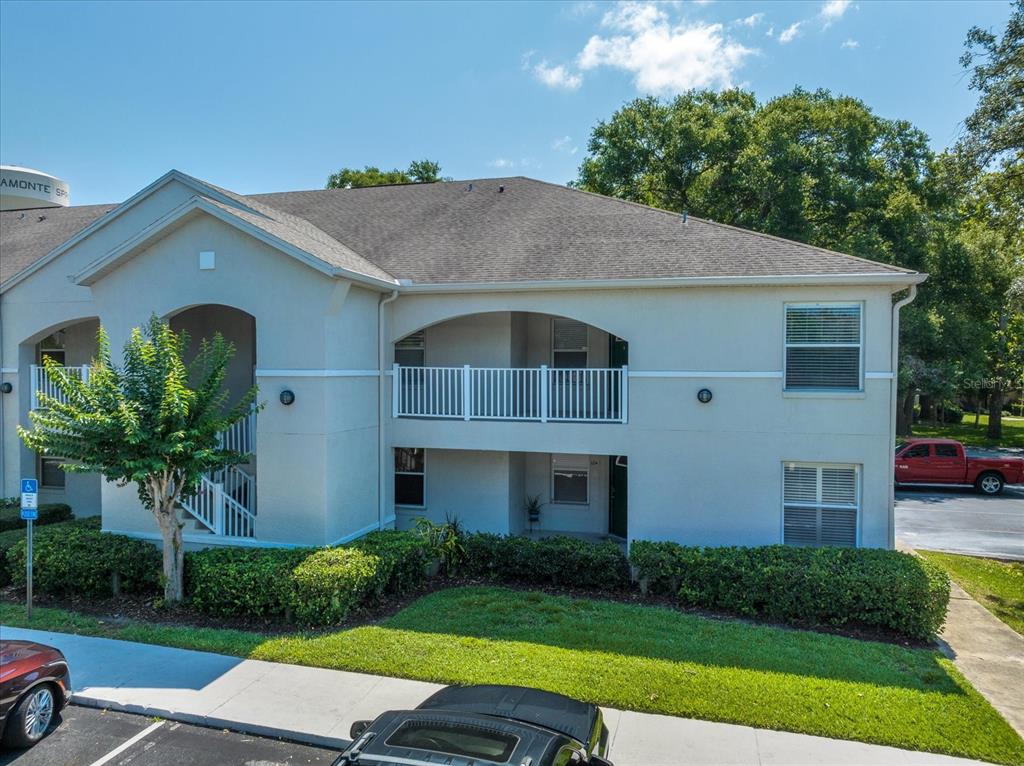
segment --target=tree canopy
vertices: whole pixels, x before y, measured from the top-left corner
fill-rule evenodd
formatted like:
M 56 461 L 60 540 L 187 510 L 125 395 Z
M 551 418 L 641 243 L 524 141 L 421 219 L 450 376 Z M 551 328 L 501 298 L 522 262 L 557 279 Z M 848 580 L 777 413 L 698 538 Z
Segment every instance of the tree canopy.
M 367 165 L 364 169 L 343 168 L 329 176 L 326 188 L 358 188 L 385 185 L 416 183 L 432 183 L 451 179 L 442 177 L 440 163 L 427 159 L 412 161 L 406 170 L 395 169 L 388 171 L 383 171 L 377 167 Z
M 229 392 L 224 386 L 227 365 L 235 349 L 218 334 L 201 342 L 193 360 L 186 365 L 182 357 L 190 342 L 187 333 L 176 333 L 154 315 L 143 328 L 135 328 L 124 348 L 123 367 L 113 365 L 107 335 L 101 327 L 98 336 L 98 352 L 85 379 L 71 374 L 48 357 L 44 357 L 45 369 L 63 396 L 55 397 L 39 391 L 40 409 L 30 412 L 32 429 L 17 428 L 28 448 L 67 459 L 65 471 L 98 473 L 121 486 L 136 484 L 141 505 L 155 516 L 162 534 L 166 601 L 179 601 L 182 596 L 182 537 L 176 502 L 195 493 L 205 472 L 246 461 L 247 456 L 223 447 L 218 435 L 251 412 L 257 393 L 256 386 L 241 394 L 236 403 L 228 407 Z
M 1016 355 L 1022 347 L 1012 286 L 1024 293 L 1024 273 L 1021 262 L 1024 194 L 1017 161 L 1004 151 L 1000 169 L 985 171 L 954 153 L 933 154 L 925 134 L 907 121 L 880 117 L 859 100 L 822 90 L 811 92 L 799 88 L 762 104 L 747 90 L 691 91 L 666 101 L 651 97 L 635 99 L 595 126 L 575 185 L 590 190 L 930 273 L 917 300 L 903 311 L 901 385 L 904 402 L 901 432 L 907 432 L 914 395 L 920 393 L 929 413 L 933 403 L 988 396 L 996 426 L 1009 379 L 1021 368 Z M 1016 134 L 998 122 L 1017 119 L 1013 110 L 1002 111 L 985 135 L 1005 138 Z M 1007 45 L 973 29 L 970 37 L 1006 58 Z M 996 93 L 992 72 L 987 71 L 973 80 Z M 986 64 L 1003 75 L 1013 67 Z

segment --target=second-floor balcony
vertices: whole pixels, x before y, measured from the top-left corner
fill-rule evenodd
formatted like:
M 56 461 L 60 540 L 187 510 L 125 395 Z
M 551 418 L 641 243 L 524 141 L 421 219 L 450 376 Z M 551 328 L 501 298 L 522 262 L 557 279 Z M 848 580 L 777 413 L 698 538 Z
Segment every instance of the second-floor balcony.
M 394 417 L 563 422 L 626 423 L 628 414 L 628 376 L 626 367 L 614 368 L 494 368 L 465 365 L 460 367 L 433 367 L 403 366 L 395 364 L 392 371 L 392 409 Z
M 222 448 L 245 453 L 255 453 L 256 443 L 256 414 L 254 410 L 249 415 L 234 423 L 218 435 Z M 35 410 L 43 407 L 38 394 L 41 393 L 64 404 L 68 399 L 55 379 L 43 365 L 31 365 L 31 375 L 32 389 L 31 408 Z M 56 368 L 58 374 L 63 374 L 76 379 L 88 380 L 90 369 L 88 364 L 78 366 L 64 366 Z

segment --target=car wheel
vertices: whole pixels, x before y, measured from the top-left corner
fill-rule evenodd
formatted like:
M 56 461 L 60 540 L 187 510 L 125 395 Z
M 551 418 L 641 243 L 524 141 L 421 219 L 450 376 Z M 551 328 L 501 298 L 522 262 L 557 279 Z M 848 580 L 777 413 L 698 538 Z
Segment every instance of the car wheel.
M 48 683 L 31 689 L 17 704 L 11 713 L 5 728 L 3 742 L 10 747 L 22 748 L 29 747 L 37 743 L 46 733 L 53 719 L 56 709 L 56 705 L 53 689 Z
M 976 484 L 977 489 L 982 493 L 986 495 L 996 495 L 1002 492 L 1004 485 L 1002 477 L 995 473 L 986 473 L 979 477 Z

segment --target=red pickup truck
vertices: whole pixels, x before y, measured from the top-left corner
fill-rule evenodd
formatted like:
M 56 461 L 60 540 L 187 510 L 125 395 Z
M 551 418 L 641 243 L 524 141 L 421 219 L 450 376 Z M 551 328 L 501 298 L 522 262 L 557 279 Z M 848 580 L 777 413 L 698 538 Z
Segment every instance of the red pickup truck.
M 987 495 L 995 495 L 1001 493 L 1005 484 L 1016 484 L 1024 482 L 1024 459 L 993 454 L 989 456 L 969 455 L 961 443 L 947 439 L 911 439 L 896 446 L 895 457 L 895 484 L 927 484 L 972 485 L 980 492 Z

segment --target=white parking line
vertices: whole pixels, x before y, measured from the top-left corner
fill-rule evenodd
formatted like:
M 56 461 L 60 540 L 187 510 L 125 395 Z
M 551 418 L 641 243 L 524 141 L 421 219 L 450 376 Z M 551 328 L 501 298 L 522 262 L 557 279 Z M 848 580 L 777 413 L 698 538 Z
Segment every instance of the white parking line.
M 164 725 L 165 721 L 160 720 L 154 723 L 131 738 L 90 765 L 91 766 L 102 766 L 110 761 L 155 730 Z

